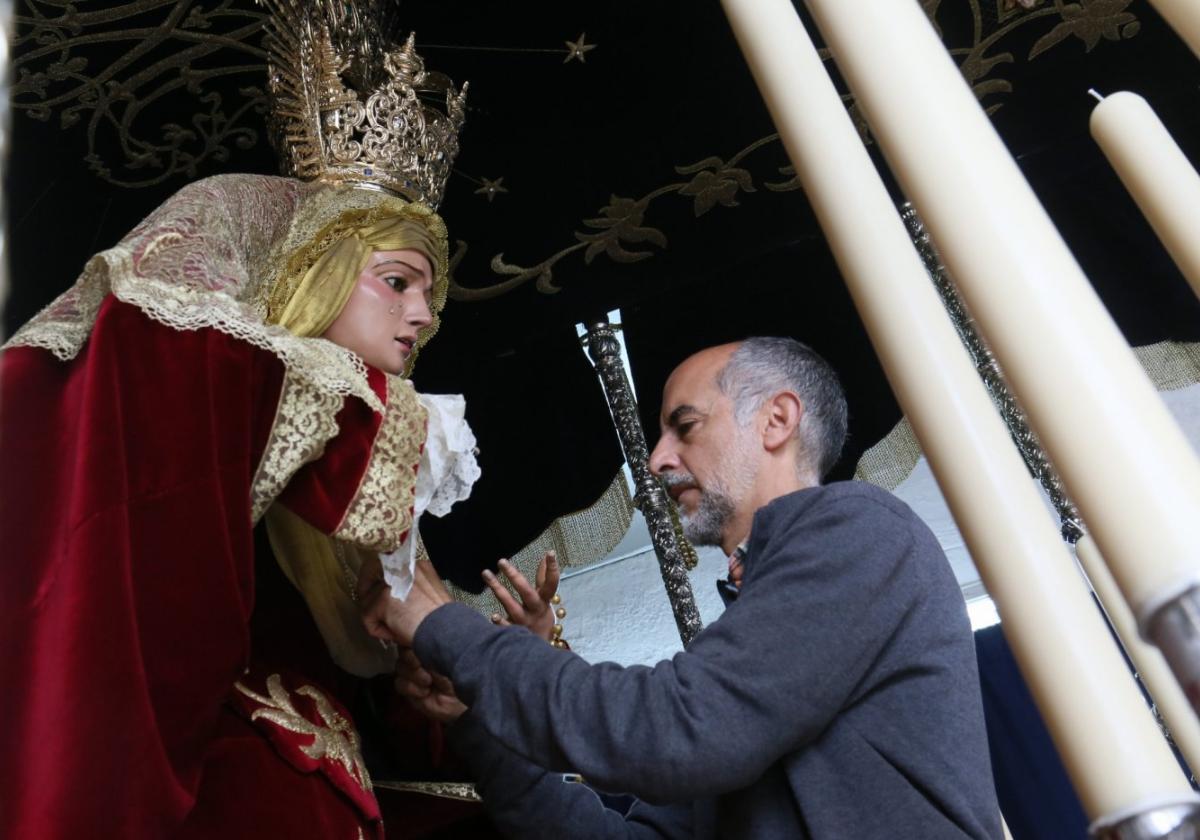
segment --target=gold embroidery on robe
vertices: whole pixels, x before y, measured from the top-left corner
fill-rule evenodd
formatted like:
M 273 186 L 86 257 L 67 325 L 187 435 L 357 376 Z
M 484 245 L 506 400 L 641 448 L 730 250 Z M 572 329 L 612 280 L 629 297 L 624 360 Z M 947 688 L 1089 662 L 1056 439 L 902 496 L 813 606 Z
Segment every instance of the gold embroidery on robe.
M 251 713 L 251 720 L 265 719 L 290 732 L 313 737 L 312 743 L 299 749 L 309 758 L 319 761 L 327 758 L 340 764 L 359 784 L 364 791 L 372 791 L 372 784 L 361 753 L 359 736 L 350 722 L 335 710 L 328 698 L 313 686 L 306 685 L 299 688 L 295 693 L 311 698 L 324 725 L 314 723 L 295 709 L 290 692 L 283 685 L 280 675 L 272 674 L 266 680 L 269 696 L 260 695 L 239 682 L 235 683 L 235 689 L 263 706 Z

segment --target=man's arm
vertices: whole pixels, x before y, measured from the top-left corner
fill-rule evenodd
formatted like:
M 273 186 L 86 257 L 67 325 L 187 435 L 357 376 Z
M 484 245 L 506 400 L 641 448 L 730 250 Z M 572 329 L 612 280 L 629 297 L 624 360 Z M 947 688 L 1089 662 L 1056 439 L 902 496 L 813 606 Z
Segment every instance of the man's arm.
M 550 833 L 583 840 L 631 838 L 668 840 L 694 837 L 692 807 L 687 803 L 671 806 L 654 806 L 638 801 L 626 815 L 610 809 L 587 785 L 567 781 L 563 774 L 549 773 L 517 756 L 494 739 L 469 715 L 446 677 L 426 671 L 409 648 L 404 648 L 397 660 L 395 687 L 419 712 L 446 725 L 449 744 L 470 770 L 492 822 L 508 836 L 525 837 L 532 833 Z M 523 599 L 521 613 L 506 604 L 509 615 L 520 621 L 538 613 L 537 603 L 549 604 L 556 579 L 534 599 L 528 581 L 517 571 L 504 569 Z M 555 565 L 549 554 L 542 567 Z
M 692 809 L 690 802 L 656 807 L 638 801 L 627 815 L 609 808 L 586 784 L 565 780 L 562 773 L 550 773 L 515 754 L 496 741 L 468 714 L 448 729 L 449 742 L 456 753 L 468 764 L 489 816 L 500 831 L 513 838 L 554 835 L 580 840 L 683 840 L 694 837 Z
M 864 497 L 841 497 L 775 529 L 752 562 L 742 596 L 684 652 L 652 668 L 594 664 L 552 649 L 519 628 L 496 628 L 468 608 L 453 604 L 434 608 L 406 603 L 387 623 L 402 636 L 415 625 L 414 649 L 424 664 L 448 676 L 483 727 L 514 752 L 545 768 L 577 771 L 603 789 L 629 792 L 652 802 L 681 801 L 749 786 L 774 762 L 818 735 L 845 705 L 913 601 L 914 585 L 900 568 L 911 546 L 911 536 L 892 511 Z

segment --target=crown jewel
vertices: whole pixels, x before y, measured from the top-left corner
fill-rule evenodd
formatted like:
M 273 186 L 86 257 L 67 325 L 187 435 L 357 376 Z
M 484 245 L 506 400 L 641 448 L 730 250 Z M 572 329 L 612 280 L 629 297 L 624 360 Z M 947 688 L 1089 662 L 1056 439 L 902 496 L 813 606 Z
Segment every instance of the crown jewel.
M 424 62 L 416 52 L 412 34 L 403 46 L 391 45 L 383 34 L 388 28 L 379 0 L 258 0 L 270 13 L 264 45 L 268 53 L 269 88 L 271 100 L 270 133 L 287 172 L 301 179 L 374 185 L 435 208 L 440 203 L 458 148 L 458 132 L 464 120 L 467 85 L 457 92 L 448 78 L 425 70 Z

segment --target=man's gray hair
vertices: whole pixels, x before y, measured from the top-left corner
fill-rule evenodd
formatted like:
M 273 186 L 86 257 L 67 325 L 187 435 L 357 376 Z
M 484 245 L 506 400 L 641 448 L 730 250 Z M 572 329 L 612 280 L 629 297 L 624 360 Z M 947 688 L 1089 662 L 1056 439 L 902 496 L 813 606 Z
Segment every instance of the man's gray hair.
M 847 434 L 847 406 L 843 390 L 832 367 L 809 347 L 791 338 L 773 337 L 752 337 L 741 342 L 716 380 L 718 388 L 731 399 L 737 424 L 744 427 L 769 398 L 782 391 L 793 391 L 804 404 L 804 412 L 796 434 L 802 445 L 803 468 L 812 467 L 819 481 L 835 465 L 841 454 Z

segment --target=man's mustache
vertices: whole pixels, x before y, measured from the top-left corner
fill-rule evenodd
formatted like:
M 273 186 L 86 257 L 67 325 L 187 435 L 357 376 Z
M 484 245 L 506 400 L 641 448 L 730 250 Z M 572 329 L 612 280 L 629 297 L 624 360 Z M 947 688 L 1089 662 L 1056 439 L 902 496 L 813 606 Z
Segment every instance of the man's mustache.
M 696 489 L 703 492 L 694 476 L 688 473 L 678 472 L 670 472 L 660 475 L 669 496 L 678 504 L 680 495 L 688 489 Z

